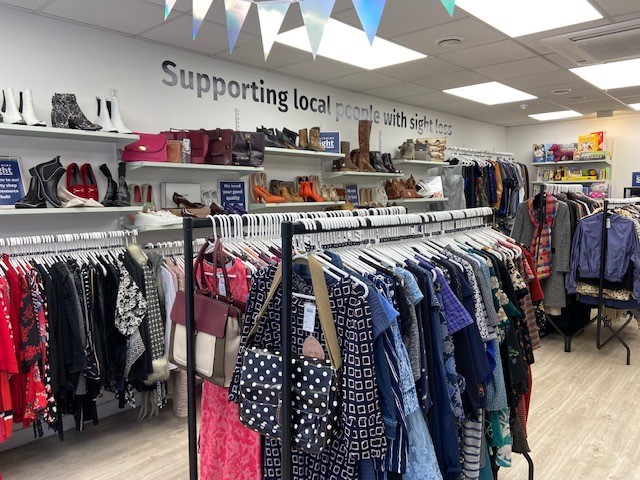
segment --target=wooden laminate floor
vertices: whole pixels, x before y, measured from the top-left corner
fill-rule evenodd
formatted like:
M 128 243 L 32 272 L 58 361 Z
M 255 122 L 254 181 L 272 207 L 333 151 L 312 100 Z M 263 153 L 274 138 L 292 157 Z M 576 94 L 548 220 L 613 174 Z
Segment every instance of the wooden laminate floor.
M 640 332 L 633 321 L 625 331 L 624 336 L 632 347 L 632 366 L 626 366 L 622 346 L 612 343 L 599 352 L 595 347 L 595 329 L 591 328 L 574 340 L 572 353 L 564 353 L 562 340 L 556 334 L 543 339 L 543 346 L 536 353 L 532 404 L 528 430 L 536 480 L 640 480 Z M 0 470 L 4 480 L 91 480 L 122 479 L 131 480 L 160 478 L 164 480 L 188 479 L 187 431 L 186 420 L 175 417 L 168 407 L 158 419 L 137 421 L 137 411 L 130 411 L 103 419 L 98 426 L 87 426 L 85 432 L 68 431 L 64 443 L 52 437 L 0 454 Z M 527 480 L 527 464 L 522 456 L 514 455 L 513 468 L 501 470 L 500 478 L 507 480 Z

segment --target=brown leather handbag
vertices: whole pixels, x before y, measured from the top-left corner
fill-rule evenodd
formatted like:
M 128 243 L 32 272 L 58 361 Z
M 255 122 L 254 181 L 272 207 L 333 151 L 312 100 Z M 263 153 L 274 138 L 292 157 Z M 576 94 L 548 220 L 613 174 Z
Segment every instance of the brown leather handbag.
M 221 268 L 228 294 L 230 284 L 222 252 L 222 245 L 219 239 L 215 245 L 212 257 L 214 275 L 212 284 L 213 288 L 209 290 L 204 271 L 204 261 L 209 244 L 203 245 L 194 263 L 194 273 L 200 270 L 200 286 L 194 294 L 194 305 L 196 373 L 202 378 L 222 387 L 228 387 L 235 367 L 240 341 L 240 322 L 245 309 L 244 302 L 236 300 L 231 294 L 223 295 L 219 292 L 217 273 Z M 172 325 L 169 361 L 186 370 L 187 361 L 186 337 L 186 315 L 185 292 L 178 290 L 171 314 Z
M 248 166 L 257 167 L 261 166 L 264 160 L 265 146 L 265 134 L 258 132 L 235 131 L 233 134 L 233 139 L 232 164 L 236 166 Z
M 168 140 L 167 155 L 167 162 L 174 163 L 182 163 L 182 158 L 183 140 Z
M 229 129 L 217 129 L 213 130 L 207 131 L 208 137 L 208 151 L 206 159 L 206 163 L 214 165 L 232 165 L 233 130 Z

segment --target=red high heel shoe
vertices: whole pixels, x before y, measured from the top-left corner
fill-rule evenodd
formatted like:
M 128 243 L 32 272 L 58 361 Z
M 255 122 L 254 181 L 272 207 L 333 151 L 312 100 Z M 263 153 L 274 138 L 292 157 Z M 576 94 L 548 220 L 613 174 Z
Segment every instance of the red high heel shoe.
M 301 181 L 299 189 L 299 195 L 307 202 L 324 202 L 324 199 L 315 192 L 312 187 L 312 182 L 308 181 Z
M 258 203 L 285 203 L 285 198 L 283 197 L 273 195 L 265 188 L 259 185 L 254 185 L 252 189 L 254 200 Z

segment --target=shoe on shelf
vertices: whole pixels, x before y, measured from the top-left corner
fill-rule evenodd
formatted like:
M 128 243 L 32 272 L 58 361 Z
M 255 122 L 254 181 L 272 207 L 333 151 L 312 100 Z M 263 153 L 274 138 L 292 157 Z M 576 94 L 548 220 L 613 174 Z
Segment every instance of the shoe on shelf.
M 29 189 L 25 196 L 18 200 L 15 205 L 15 209 L 23 209 L 46 208 L 46 200 L 43 191 L 41 182 L 37 176 L 34 168 L 32 168 L 28 171 L 31 175 Z
M 404 153 L 403 153 L 401 158 L 410 160 L 414 160 L 415 158 L 415 144 L 413 139 L 409 139 L 405 142 L 404 147 Z
M 102 205 L 106 207 L 113 207 L 115 204 L 118 187 L 117 183 L 115 182 L 107 165 L 108 164 L 102 164 L 99 168 L 100 170 L 106 178 L 107 184 L 106 192 L 104 197 L 102 201 Z
M 144 210 L 156 210 L 156 207 L 153 194 L 153 187 L 149 184 L 144 184 L 140 187 L 141 191 L 141 195 L 142 203 Z
M 339 202 L 340 200 L 339 196 L 337 192 L 337 191 L 333 185 L 330 185 L 329 190 L 329 201 L 334 202 Z
M 294 149 L 298 149 L 297 145 L 297 141 L 299 134 L 293 131 L 288 129 L 285 127 L 282 132 L 285 141 L 285 145 L 287 148 Z
M 263 133 L 265 136 L 265 146 L 275 148 L 286 148 L 284 144 L 277 139 L 276 131 L 273 129 L 266 128 L 264 126 L 255 129 L 259 133 Z
M 115 197 L 114 206 L 119 207 L 125 207 L 131 205 L 131 200 L 126 181 L 126 163 L 121 161 L 118 165 L 118 178 L 117 189 Z
M 52 126 L 58 128 L 66 128 L 93 131 L 97 131 L 101 129 L 100 125 L 97 125 L 89 121 L 80 108 L 77 102 L 75 94 L 67 94 L 55 93 L 52 98 Z
M 329 188 L 325 185 L 323 184 L 321 188 L 321 192 L 320 196 L 324 199 L 322 200 L 326 202 L 332 201 L 330 199 Z
M 416 190 L 417 188 L 417 184 L 412 174 L 406 181 L 405 184 L 406 184 L 406 188 Z
M 253 196 L 254 202 L 259 203 L 285 203 L 285 199 L 284 197 L 272 195 L 266 188 L 260 185 L 254 185 L 252 189 Z M 226 206 L 228 208 L 233 204 L 230 204 Z
M 170 213 L 163 214 L 159 212 L 137 212 L 134 216 L 133 225 L 141 227 L 151 227 L 175 225 L 182 222 L 181 218 Z M 172 217 L 175 217 L 175 221 Z
M 100 208 L 104 208 L 104 205 L 95 200 L 91 198 L 89 199 L 85 198 L 75 195 L 67 190 L 62 184 L 58 184 L 57 191 L 58 195 L 62 202 L 62 207 L 65 208 L 83 207 Z
M 121 116 L 118 97 L 114 94 L 112 98 L 107 102 L 107 109 L 109 113 L 112 124 L 116 128 L 118 133 L 125 134 L 129 134 L 133 133 L 132 130 L 125 126 Z
M 2 113 L 3 123 L 21 125 L 26 125 L 27 123 L 23 118 L 23 117 L 20 113 L 18 106 L 15 99 L 13 88 L 7 88 L 3 90 Z
M 60 180 L 65 173 L 65 169 L 60 162 L 60 157 L 58 156 L 53 159 L 35 166 L 34 169 L 35 173 L 42 185 L 43 194 L 47 202 L 57 208 L 61 206 L 62 202 L 58 196 L 57 191 L 58 184 Z
M 198 202 L 194 203 L 189 201 L 186 197 L 176 192 L 174 192 L 172 199 L 175 204 L 180 208 L 184 207 L 185 208 L 195 209 L 202 208 L 208 208 L 203 204 Z
M 107 105 L 107 99 L 104 97 L 96 97 L 97 103 L 97 118 L 95 123 L 101 127 L 101 131 L 115 133 L 119 132 L 112 122 Z
M 97 182 L 91 166 L 88 162 L 81 166 L 81 176 L 84 189 L 84 193 L 83 197 L 89 199 L 94 199 L 97 203 L 99 196 Z
M 389 173 L 389 171 L 384 165 L 382 156 L 381 152 L 377 151 L 369 151 L 369 161 L 370 165 L 374 167 L 375 171 L 381 173 Z
M 128 184 L 128 188 L 132 206 L 143 206 L 142 197 L 142 192 L 141 187 L 137 184 Z
M 383 164 L 387 170 L 391 173 L 403 173 L 403 172 L 397 169 L 393 163 L 391 159 L 391 155 L 388 153 L 383 153 L 382 156 Z
M 301 181 L 299 189 L 299 195 L 307 202 L 324 202 L 324 199 L 315 192 L 312 186 L 314 184 L 310 181 Z
M 284 148 L 289 149 L 297 149 L 296 145 L 295 147 L 295 142 L 293 143 L 292 144 L 290 138 L 281 131 L 277 129 L 275 129 L 276 136 L 276 140 L 281 144 L 282 144 Z
M 244 207 L 239 203 L 235 202 L 231 202 L 226 204 L 226 208 L 229 212 L 231 214 L 239 215 L 243 215 L 247 214 L 247 212 Z
M 308 130 L 306 129 L 300 129 L 298 133 L 299 137 L 299 141 L 298 143 L 299 149 L 304 150 L 309 150 L 309 141 Z
M 32 93 L 31 89 L 27 89 L 19 92 L 19 111 L 22 117 L 26 124 L 30 126 L 34 126 L 45 127 L 46 123 L 39 120 L 36 116 L 33 102 Z
M 325 151 L 320 142 L 320 127 L 314 127 L 309 130 L 309 139 L 308 141 L 309 149 L 316 152 L 323 152 Z
M 85 189 L 80 171 L 80 169 L 76 163 L 71 163 L 67 166 L 66 173 L 66 189 L 73 195 L 80 197 L 85 197 Z
M 214 202 L 212 202 L 210 206 L 210 209 L 211 215 L 228 215 L 230 212 L 225 209 Z

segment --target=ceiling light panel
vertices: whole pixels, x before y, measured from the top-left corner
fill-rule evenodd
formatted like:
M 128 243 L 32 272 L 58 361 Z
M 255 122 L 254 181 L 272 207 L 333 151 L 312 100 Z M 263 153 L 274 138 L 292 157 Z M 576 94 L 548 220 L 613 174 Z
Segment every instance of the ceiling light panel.
M 583 67 L 579 67 L 570 69 L 571 72 L 579 76 L 586 81 L 603 90 L 631 87 L 640 85 L 640 59 L 634 59 Z
M 536 99 L 537 97 L 513 88 L 498 82 L 488 82 L 479 84 L 462 87 L 443 90 L 446 93 L 487 105 L 495 105 L 520 101 Z
M 481 20 L 506 34 L 512 37 L 517 37 L 600 19 L 602 15 L 586 0 L 541 0 L 529 1 L 507 0 L 457 0 L 456 5 Z
M 566 110 L 562 111 L 559 111 L 528 115 L 529 117 L 539 121 L 545 121 L 565 119 L 571 118 L 578 117 L 582 116 L 582 114 L 572 110 Z
M 318 51 L 318 55 L 362 68 L 371 70 L 425 58 L 428 56 L 378 37 L 374 38 L 373 44 L 370 44 L 364 31 L 330 18 L 328 22 Z M 311 52 L 311 48 L 305 27 L 301 27 L 279 34 L 276 38 L 276 42 L 306 51 Z
M 635 103 L 633 104 L 632 104 L 627 105 L 637 111 L 640 111 L 640 103 Z

